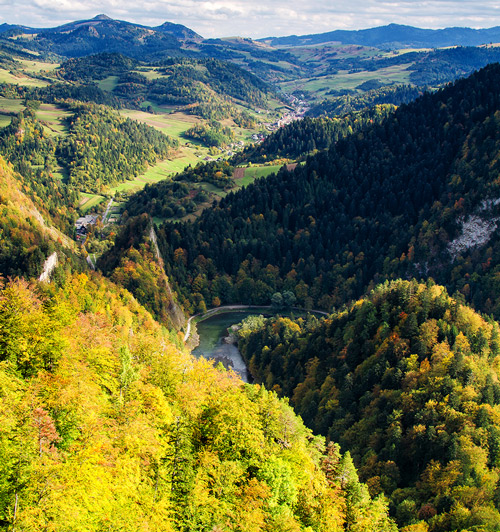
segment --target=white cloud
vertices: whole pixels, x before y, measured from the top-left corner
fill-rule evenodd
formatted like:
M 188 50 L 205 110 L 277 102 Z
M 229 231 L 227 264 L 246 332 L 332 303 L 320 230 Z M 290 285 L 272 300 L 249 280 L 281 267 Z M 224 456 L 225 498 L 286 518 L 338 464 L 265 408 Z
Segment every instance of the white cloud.
M 430 1 L 422 0 L 272 0 L 145 0 L 139 3 L 135 0 L 0 0 L 0 18 L 2 22 L 48 27 L 80 19 L 90 18 L 103 12 L 111 17 L 152 26 L 168 21 L 184 24 L 206 37 L 220 37 L 234 35 L 257 38 L 266 36 L 317 33 L 340 29 L 360 29 L 386 24 L 391 22 L 431 28 L 454 26 L 489 27 L 500 24 L 500 5 L 499 1 L 445 0 Z

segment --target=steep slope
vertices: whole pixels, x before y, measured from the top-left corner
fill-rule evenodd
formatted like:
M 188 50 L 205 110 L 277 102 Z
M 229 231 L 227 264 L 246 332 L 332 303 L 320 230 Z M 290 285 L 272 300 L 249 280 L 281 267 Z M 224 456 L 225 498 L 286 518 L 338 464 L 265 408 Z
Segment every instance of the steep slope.
M 157 320 L 166 325 L 171 329 L 179 330 L 184 326 L 185 317 L 176 300 L 176 296 L 172 292 L 168 279 L 165 274 L 164 264 L 156 242 L 156 235 L 150 217 L 146 214 L 139 217 L 129 219 L 115 240 L 115 244 L 112 252 L 104 254 L 97 263 L 98 267 L 117 284 L 127 289 L 155 316 Z
M 57 252 L 58 256 L 59 267 L 56 271 L 59 276 L 64 275 L 64 270 L 68 268 L 78 268 L 80 263 L 76 251 L 76 247 L 74 242 L 46 221 L 31 199 L 24 192 L 23 178 L 14 172 L 11 167 L 0 156 L 0 275 L 5 276 L 22 276 L 27 278 L 38 277 L 41 273 L 44 262 L 51 253 Z
M 347 528 L 359 532 L 395 532 L 382 498 L 371 500 L 364 485 L 359 482 L 349 454 L 342 456 L 335 445 L 325 448 L 323 439 L 313 437 L 287 404 L 262 388 L 243 385 L 235 376 L 185 354 L 129 293 L 97 275 L 71 277 L 60 290 L 43 291 L 22 281 L 7 283 L 0 292 L 0 527 L 34 532 L 46 529 L 97 532 L 106 529 L 187 531 L 200 530 L 241 531 L 312 530 L 323 532 Z
M 371 283 L 387 277 L 437 275 L 451 270 L 453 258 L 447 246 L 460 232 L 460 216 L 472 215 L 485 200 L 498 198 L 497 164 L 500 66 L 492 66 L 433 95 L 427 94 L 412 104 L 401 107 L 381 125 L 369 127 L 332 145 L 329 150 L 310 158 L 293 172 L 283 171 L 227 196 L 214 209 L 207 211 L 193 224 L 164 224 L 158 231 L 159 245 L 177 291 L 184 298 L 194 300 L 192 285 L 194 279 L 198 279 L 196 292 L 209 302 L 216 296 L 224 302 L 266 303 L 275 291 L 293 290 L 301 305 L 330 309 L 362 294 Z M 498 203 L 488 203 L 488 216 L 497 216 Z M 442 283 L 452 284 L 456 278 L 449 275 Z
M 500 385 L 498 379 L 500 356 L 500 331 L 497 323 L 483 319 L 469 308 L 450 298 L 443 287 L 401 281 L 380 285 L 368 296 L 319 324 L 294 323 L 287 319 L 271 319 L 253 331 L 249 326 L 243 328 L 239 345 L 256 379 L 290 397 L 292 405 L 308 426 L 340 442 L 344 450 L 349 450 L 372 494 L 384 492 L 391 497 L 391 508 L 400 525 L 415 525 L 420 519 L 427 523 L 431 532 L 457 530 L 496 530 L 500 521 L 500 506 L 498 498 L 500 467 Z

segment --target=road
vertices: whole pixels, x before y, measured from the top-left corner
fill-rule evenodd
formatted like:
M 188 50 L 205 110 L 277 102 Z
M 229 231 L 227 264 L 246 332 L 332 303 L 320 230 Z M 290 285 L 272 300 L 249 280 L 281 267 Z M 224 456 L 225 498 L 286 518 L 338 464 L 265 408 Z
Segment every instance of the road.
M 95 265 L 92 260 L 90 254 L 88 254 L 86 259 L 88 264 L 94 270 L 96 269 Z
M 106 222 L 106 220 L 109 212 L 113 203 L 113 199 L 112 197 L 108 203 L 106 210 L 102 218 L 102 220 L 103 226 Z

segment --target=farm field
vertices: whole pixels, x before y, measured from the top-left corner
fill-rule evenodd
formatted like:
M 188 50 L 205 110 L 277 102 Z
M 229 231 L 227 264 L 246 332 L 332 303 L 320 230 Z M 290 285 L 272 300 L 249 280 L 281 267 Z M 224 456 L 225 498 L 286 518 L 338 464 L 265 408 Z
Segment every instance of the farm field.
M 41 104 L 36 113 L 38 119 L 44 123 L 45 128 L 49 130 L 50 134 L 55 135 L 64 135 L 68 132 L 65 123 L 66 119 L 70 117 L 71 113 L 53 104 Z
M 169 76 L 165 76 L 158 72 L 159 71 L 155 68 L 150 68 L 146 70 L 137 71 L 133 70 L 132 72 L 143 76 L 150 80 L 158 79 L 167 77 Z
M 58 63 L 52 63 L 40 61 L 22 60 L 18 60 L 23 66 L 22 70 L 29 74 L 38 74 L 41 72 L 46 72 L 48 73 L 54 70 L 61 65 Z
M 93 194 L 81 192 L 81 199 L 79 205 L 79 207 L 82 213 L 85 214 L 92 208 L 98 205 L 105 200 L 105 197 L 97 194 Z
M 39 109 L 36 112 L 37 118 L 43 123 L 45 127 L 51 135 L 64 135 L 66 132 L 65 120 L 72 114 L 55 105 L 51 104 L 41 104 Z M 23 100 L 19 99 L 0 97 L 0 128 L 10 124 L 12 114 L 17 114 L 25 108 Z
M 278 171 L 284 165 L 272 165 L 268 166 L 237 167 L 234 174 L 235 185 L 230 191 L 235 191 L 248 185 L 258 178 L 267 176 Z M 181 218 L 171 218 L 167 221 L 192 221 L 201 215 L 202 211 L 211 206 L 214 200 L 219 200 L 227 195 L 229 191 L 221 189 L 210 183 L 201 182 L 197 184 L 206 191 L 210 196 L 209 201 L 200 204 L 195 212 L 187 214 Z M 157 225 L 166 220 L 157 217 L 153 220 Z M 288 165 L 292 168 L 296 165 Z
M 118 76 L 110 76 L 102 80 L 97 81 L 97 84 L 100 89 L 104 91 L 110 92 L 116 87 L 118 79 Z
M 336 74 L 285 82 L 281 84 L 281 88 L 284 92 L 307 91 L 310 93 L 316 93 L 328 90 L 340 90 L 342 89 L 353 90 L 359 85 L 370 80 L 380 80 L 385 84 L 389 85 L 394 84 L 403 84 L 410 83 L 410 71 L 406 70 L 412 63 L 397 65 L 377 70 L 372 72 L 366 71 L 356 72 L 340 71 Z
M 4 127 L 10 124 L 12 115 L 17 113 L 24 109 L 23 101 L 21 99 L 17 99 L 0 97 L 0 127 Z
M 146 184 L 153 183 L 166 179 L 183 170 L 188 164 L 196 164 L 200 162 L 200 158 L 196 157 L 185 148 L 180 151 L 179 157 L 158 162 L 155 166 L 151 166 L 147 171 L 134 179 L 126 181 L 110 189 L 110 193 L 121 192 L 130 192 L 137 191 L 143 188 Z
M 201 120 L 195 116 L 177 112 L 168 113 L 164 109 L 160 110 L 161 114 L 153 114 L 142 111 L 125 109 L 120 111 L 120 114 L 125 117 L 144 123 L 159 130 L 168 135 L 179 138 L 183 133 L 194 125 L 201 122 Z
M 0 83 L 8 83 L 30 87 L 44 87 L 49 85 L 49 83 L 43 80 L 33 78 L 27 75 L 22 72 L 13 73 L 4 69 L 0 69 Z

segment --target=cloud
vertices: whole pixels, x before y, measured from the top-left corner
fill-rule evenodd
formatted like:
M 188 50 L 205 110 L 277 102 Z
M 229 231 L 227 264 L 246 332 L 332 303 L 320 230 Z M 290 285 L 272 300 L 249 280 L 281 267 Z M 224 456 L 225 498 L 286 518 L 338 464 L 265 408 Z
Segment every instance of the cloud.
M 220 37 L 234 35 L 257 38 L 266 36 L 317 33 L 340 29 L 361 29 L 394 22 L 422 27 L 435 28 L 453 26 L 489 27 L 500 24 L 500 5 L 499 1 L 445 0 L 429 1 L 421 0 L 307 0 L 144 0 L 139 3 L 134 0 L 0 0 L 0 16 L 3 22 L 14 23 L 40 27 L 49 27 L 75 20 L 90 18 L 103 12 L 111 17 L 152 26 L 168 21 L 184 24 L 206 37 Z

